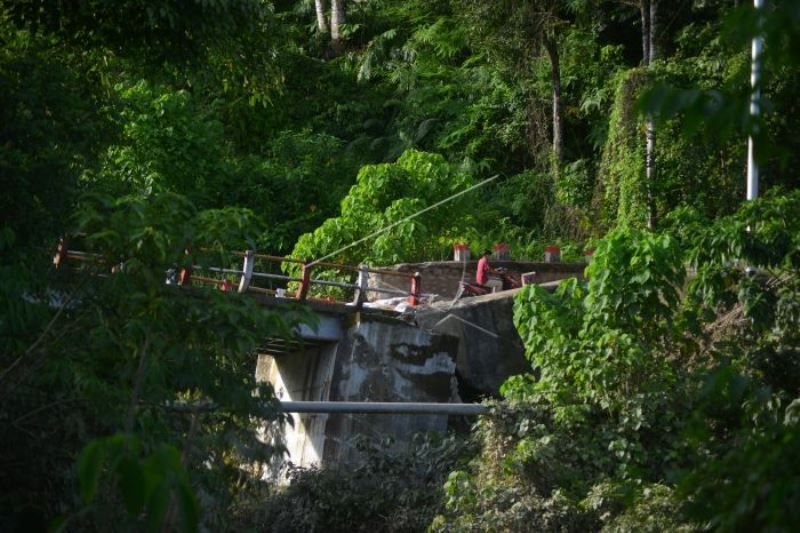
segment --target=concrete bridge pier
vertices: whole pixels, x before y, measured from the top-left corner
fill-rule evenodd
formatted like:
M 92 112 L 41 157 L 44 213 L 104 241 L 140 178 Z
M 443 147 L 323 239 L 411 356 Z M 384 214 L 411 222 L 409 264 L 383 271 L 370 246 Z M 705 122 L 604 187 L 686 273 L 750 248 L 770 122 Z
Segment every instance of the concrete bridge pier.
M 265 354 L 259 354 L 256 371 L 256 377 L 258 381 L 271 383 L 278 399 L 286 401 L 327 401 L 329 396 L 336 349 L 336 343 L 326 343 L 322 345 L 309 346 L 300 351 L 277 357 Z M 281 428 L 284 442 L 290 454 L 289 460 L 296 465 L 317 465 L 321 463 L 325 440 L 325 428 L 329 414 L 294 414 L 292 427 Z
M 449 335 L 428 332 L 395 316 L 364 310 L 336 316 L 340 326 L 338 335 L 329 333 L 337 328 L 326 328 L 327 337 L 311 337 L 311 332 L 304 332 L 307 342 L 291 351 L 259 356 L 256 372 L 257 379 L 271 383 L 278 398 L 285 401 L 433 402 L 440 403 L 459 402 L 455 373 L 455 365 L 460 339 Z M 422 431 L 446 432 L 448 421 L 447 415 L 375 414 L 293 414 L 294 427 L 285 429 L 285 443 L 292 463 L 303 467 L 328 463 L 344 464 L 354 460 L 360 455 L 354 444 L 358 434 L 377 439 L 391 438 L 397 447 L 405 446 L 413 434 Z

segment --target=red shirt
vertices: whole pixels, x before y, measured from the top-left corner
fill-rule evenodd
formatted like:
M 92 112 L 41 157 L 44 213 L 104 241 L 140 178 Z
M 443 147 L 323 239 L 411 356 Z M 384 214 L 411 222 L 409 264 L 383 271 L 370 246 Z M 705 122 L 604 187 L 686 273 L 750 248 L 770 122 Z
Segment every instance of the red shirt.
M 487 256 L 482 256 L 477 265 L 476 280 L 479 285 L 484 285 L 488 279 L 488 272 L 490 269 Z

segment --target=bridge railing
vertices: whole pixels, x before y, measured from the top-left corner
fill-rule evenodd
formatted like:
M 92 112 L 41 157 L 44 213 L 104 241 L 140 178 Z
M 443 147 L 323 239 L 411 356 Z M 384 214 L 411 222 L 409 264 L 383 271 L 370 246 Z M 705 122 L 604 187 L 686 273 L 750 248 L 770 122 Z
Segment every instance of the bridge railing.
M 370 301 L 369 294 L 387 295 L 391 297 L 407 297 L 410 305 L 414 306 L 418 304 L 422 296 L 421 289 L 421 274 L 417 272 L 413 273 L 406 273 L 374 268 L 364 265 L 356 266 L 325 262 L 317 262 L 311 268 L 316 268 L 335 271 L 356 273 L 355 283 L 343 283 L 320 279 L 310 279 L 310 284 L 316 284 L 353 289 L 354 291 L 354 302 L 358 304 Z M 373 274 L 379 274 L 383 276 L 393 276 L 405 279 L 408 285 L 408 290 L 403 290 L 396 287 L 381 287 L 369 284 Z
M 359 307 L 365 303 L 376 300 L 371 295 L 405 298 L 410 306 L 417 306 L 422 298 L 420 274 L 373 268 L 366 265 L 350 265 L 328 262 L 313 262 L 309 260 L 258 253 L 252 250 L 221 253 L 213 250 L 201 249 L 195 255 L 186 250 L 191 262 L 188 266 L 166 270 L 166 283 L 180 286 L 199 285 L 213 286 L 225 291 L 234 291 L 240 293 L 253 293 L 298 300 L 313 300 L 331 303 L 351 303 Z M 60 239 L 53 261 L 57 268 L 73 262 L 86 262 L 104 265 L 106 261 L 98 254 L 69 249 L 65 239 Z M 369 284 L 373 274 L 403 278 L 407 279 L 408 289 L 404 290 L 396 287 L 381 287 Z M 124 261 L 111 267 L 111 271 L 124 270 Z M 338 295 L 330 295 L 330 288 L 339 289 Z M 327 279 L 320 275 L 333 274 L 337 279 Z M 214 266 L 209 263 L 215 259 L 224 266 Z M 292 269 L 300 273 L 292 276 Z M 341 298 L 349 293 L 350 298 Z M 202 257 L 204 261 L 196 261 Z
M 252 250 L 230 253 L 242 261 L 241 268 L 193 267 L 203 272 L 235 276 L 235 288 L 239 293 L 253 292 L 301 300 L 311 299 L 335 303 L 349 302 L 358 305 L 372 301 L 371 294 L 407 298 L 410 305 L 417 306 L 421 299 L 421 275 L 417 273 L 404 273 L 374 268 L 364 265 L 351 265 L 329 262 L 314 262 L 304 259 L 258 253 Z M 370 286 L 371 274 L 394 276 L 407 279 L 408 286 L 406 290 L 390 287 Z M 191 280 L 209 283 L 225 283 L 189 272 L 186 276 L 185 270 L 180 279 L 181 284 Z M 263 268 L 267 265 L 277 266 L 296 265 L 299 269 L 299 275 L 292 275 Z M 315 294 L 314 288 L 327 288 L 342 289 L 338 296 Z M 318 274 L 331 273 L 341 279 L 327 279 Z M 260 279 L 270 281 L 270 286 L 265 287 L 257 283 Z M 341 293 L 352 294 L 351 299 L 341 299 Z M 225 287 L 233 290 L 232 284 Z

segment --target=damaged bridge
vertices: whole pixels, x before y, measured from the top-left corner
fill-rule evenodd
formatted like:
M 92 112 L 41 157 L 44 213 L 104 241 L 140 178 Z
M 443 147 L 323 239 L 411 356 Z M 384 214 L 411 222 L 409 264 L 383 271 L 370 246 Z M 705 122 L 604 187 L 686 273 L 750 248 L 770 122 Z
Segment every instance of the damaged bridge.
M 461 300 L 433 302 L 403 312 L 366 307 L 357 310 L 352 305 L 310 304 L 323 319 L 322 325 L 337 320 L 339 327 L 321 326 L 320 335 L 308 337 L 309 342 L 292 351 L 259 354 L 256 371 L 257 378 L 272 385 L 281 402 L 331 402 L 325 405 L 339 405 L 343 402 L 390 402 L 394 405 L 416 402 L 443 404 L 465 404 L 498 394 L 500 386 L 508 377 L 529 371 L 522 343 L 513 325 L 513 299 L 518 289 Z M 465 424 L 464 420 L 445 414 L 425 414 L 395 413 L 384 417 L 350 409 L 344 412 L 293 413 L 293 425 L 284 428 L 283 441 L 293 463 L 302 466 L 349 462 L 359 454 L 353 442 L 360 435 L 382 438 L 391 437 L 400 448 L 418 431 L 444 432 L 454 424 Z
M 210 267 L 207 262 L 187 265 L 167 275 L 166 282 L 182 286 L 210 285 L 225 291 L 249 293 L 263 305 L 283 313 L 300 304 L 315 315 L 316 325 L 298 325 L 294 338 L 266 338 L 257 353 L 256 378 L 271 385 L 284 406 L 294 406 L 293 424 L 265 430 L 264 439 L 280 440 L 290 453 L 289 461 L 300 466 L 350 462 L 359 454 L 353 442 L 360 435 L 391 439 L 401 448 L 417 431 L 445 432 L 450 425 L 464 421 L 421 404 L 466 404 L 495 395 L 507 377 L 529 371 L 522 344 L 513 324 L 513 299 L 517 289 L 464 299 L 454 297 L 465 272 L 475 272 L 474 262 L 439 262 L 374 269 L 363 265 L 356 267 L 261 255 L 250 252 L 234 253 L 227 267 Z M 524 263 L 507 261 L 503 266 L 538 283 L 583 275 L 583 264 Z M 54 260 L 57 266 L 70 262 L 80 265 L 92 260 L 91 254 L 72 251 L 63 242 Z M 343 402 L 382 404 L 371 409 L 310 409 L 308 405 L 343 406 Z M 418 404 L 416 408 L 394 413 L 395 406 Z M 479 411 L 466 406 L 459 413 L 474 414 Z M 422 292 L 425 286 L 436 288 L 437 294 Z M 393 413 L 375 416 L 372 412 Z
M 447 302 L 418 307 L 410 313 L 364 307 L 359 310 L 347 305 L 329 305 L 316 311 L 322 318 L 318 332 L 306 331 L 304 341 L 293 350 L 258 354 L 256 378 L 272 385 L 278 398 L 284 402 L 389 402 L 464 403 L 495 394 L 506 377 L 528 370 L 521 343 L 511 320 L 514 290 L 461 301 L 452 306 Z M 355 436 L 391 437 L 401 446 L 415 433 L 421 431 L 445 432 L 451 420 L 444 414 L 396 414 L 385 416 L 349 413 L 295 413 L 292 427 L 287 428 L 283 438 L 293 463 L 304 466 L 332 462 L 341 463 L 353 459 L 357 453 L 352 441 Z M 267 304 L 282 305 L 276 301 Z

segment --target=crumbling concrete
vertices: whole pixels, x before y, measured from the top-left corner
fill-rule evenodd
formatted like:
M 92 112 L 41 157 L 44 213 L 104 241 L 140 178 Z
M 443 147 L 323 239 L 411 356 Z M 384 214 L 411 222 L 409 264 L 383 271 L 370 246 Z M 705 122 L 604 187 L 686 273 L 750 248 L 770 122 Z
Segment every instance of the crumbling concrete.
M 393 314 L 365 308 L 358 313 L 353 306 L 332 307 L 328 314 L 340 320 L 343 334 L 339 340 L 327 342 L 320 338 L 306 349 L 283 355 L 258 357 L 257 380 L 271 383 L 279 399 L 290 401 L 431 402 L 443 403 L 479 401 L 481 397 L 496 396 L 501 385 L 511 376 L 532 371 L 524 355 L 524 348 L 513 324 L 513 301 L 519 289 L 416 308 L 415 313 Z M 289 452 L 289 461 L 300 466 L 350 462 L 360 455 L 355 443 L 359 436 L 393 440 L 397 449 L 407 445 L 414 434 L 420 431 L 445 432 L 449 423 L 447 415 L 293 414 L 293 424 L 270 433 L 280 435 Z M 541 285 L 552 290 L 560 282 L 552 282 Z
M 344 338 L 337 343 L 274 358 L 264 355 L 258 360 L 257 379 L 271 382 L 278 397 L 282 400 L 428 402 L 459 402 L 455 377 L 455 363 L 459 340 L 446 334 L 429 332 L 401 319 L 363 312 L 343 317 L 347 321 Z M 302 466 L 349 462 L 359 455 L 354 443 L 358 435 L 393 439 L 398 447 L 406 444 L 413 434 L 422 431 L 445 432 L 449 418 L 443 415 L 351 415 L 295 414 L 293 427 L 285 428 L 285 444 L 289 452 L 289 460 Z
M 474 400 L 482 396 L 496 396 L 501 385 L 508 377 L 531 371 L 530 365 L 524 356 L 524 347 L 513 323 L 513 301 L 518 289 L 464 299 L 453 304 L 446 302 L 437 303 L 417 312 L 416 320 L 420 327 L 436 333 L 446 334 L 460 339 L 456 360 L 457 373 L 463 389 L 469 390 L 471 394 L 464 394 L 466 400 Z
M 346 337 L 339 345 L 333 379 L 336 386 L 331 390 L 330 401 L 410 401 L 443 403 L 460 401 L 456 394 L 455 361 L 459 339 L 443 334 L 433 334 L 406 322 L 361 314 L 359 321 L 348 329 Z M 328 437 L 323 462 L 348 462 L 357 454 L 352 441 L 354 435 L 365 435 L 380 438 L 390 437 L 399 445 L 406 444 L 413 434 L 420 431 L 444 432 L 447 427 L 447 416 L 437 415 L 330 415 L 327 432 Z

